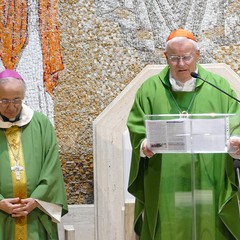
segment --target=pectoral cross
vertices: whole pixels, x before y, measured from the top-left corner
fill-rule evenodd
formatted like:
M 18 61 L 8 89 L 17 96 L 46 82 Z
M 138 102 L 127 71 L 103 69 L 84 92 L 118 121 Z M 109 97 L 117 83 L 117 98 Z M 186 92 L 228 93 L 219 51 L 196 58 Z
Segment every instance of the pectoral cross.
M 20 171 L 23 171 L 24 169 L 24 167 L 20 166 L 18 162 L 16 162 L 16 165 L 11 167 L 11 170 L 14 171 L 15 171 L 16 176 L 16 180 L 19 181 L 20 179 Z

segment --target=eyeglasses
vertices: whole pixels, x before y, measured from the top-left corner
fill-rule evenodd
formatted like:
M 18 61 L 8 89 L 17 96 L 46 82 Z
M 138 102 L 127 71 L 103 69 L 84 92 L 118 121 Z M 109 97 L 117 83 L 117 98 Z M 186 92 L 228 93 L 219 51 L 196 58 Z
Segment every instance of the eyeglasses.
M 0 100 L 0 104 L 4 107 L 8 106 L 11 102 L 12 103 L 15 105 L 20 105 L 21 104 L 23 100 L 21 99 L 20 99 L 16 98 L 18 99 L 7 100 L 9 99 L 4 99 Z
M 170 56 L 169 59 L 172 63 L 179 63 L 180 61 L 181 60 L 186 63 L 190 62 L 192 60 L 193 56 L 191 55 L 188 55 L 184 56 Z

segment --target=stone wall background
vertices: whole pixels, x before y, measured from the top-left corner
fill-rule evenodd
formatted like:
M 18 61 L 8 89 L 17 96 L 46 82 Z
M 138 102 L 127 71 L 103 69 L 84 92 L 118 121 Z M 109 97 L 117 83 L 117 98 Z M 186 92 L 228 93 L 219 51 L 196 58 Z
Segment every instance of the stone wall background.
M 65 68 L 60 74 L 59 83 L 53 94 L 54 110 L 54 121 L 60 148 L 60 153 L 67 190 L 69 204 L 90 204 L 94 202 L 93 187 L 93 141 L 92 122 L 113 100 L 141 70 L 146 64 L 166 64 L 163 54 L 166 38 L 173 29 L 183 27 L 193 32 L 199 40 L 202 55 L 200 63 L 222 62 L 228 64 L 236 73 L 240 74 L 240 65 L 239 61 L 240 51 L 240 0 L 231 0 L 227 1 L 219 0 L 183 0 L 179 1 L 163 0 L 79 0 L 59 0 L 59 13 L 61 28 L 61 43 Z

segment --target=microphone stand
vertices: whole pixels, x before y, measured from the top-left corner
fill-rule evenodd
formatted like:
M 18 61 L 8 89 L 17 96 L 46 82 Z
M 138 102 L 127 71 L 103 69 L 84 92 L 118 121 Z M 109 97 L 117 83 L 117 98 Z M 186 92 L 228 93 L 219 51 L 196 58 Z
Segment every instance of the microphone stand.
M 202 81 L 207 83 L 213 87 L 217 89 L 231 98 L 235 100 L 239 103 L 240 103 L 240 100 L 239 100 L 226 92 L 213 84 L 202 78 L 196 73 L 195 72 L 191 72 L 190 74 L 192 77 L 197 79 L 197 78 L 202 80 Z

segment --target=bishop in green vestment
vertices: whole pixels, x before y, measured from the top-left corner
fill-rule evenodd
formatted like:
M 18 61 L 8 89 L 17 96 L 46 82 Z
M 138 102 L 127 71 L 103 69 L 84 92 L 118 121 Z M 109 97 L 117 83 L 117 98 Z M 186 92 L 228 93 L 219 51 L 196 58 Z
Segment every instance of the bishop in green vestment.
M 192 79 L 190 72 L 196 72 L 202 78 L 217 86 L 232 96 L 237 97 L 228 82 L 223 78 L 206 70 L 197 63 L 200 52 L 196 42 L 196 38 L 188 31 L 181 29 L 171 33 L 168 39 L 165 53 L 168 64 L 160 73 L 147 79 L 137 91 L 134 103 L 129 115 L 127 125 L 129 130 L 132 147 L 132 155 L 128 191 L 135 197 L 134 230 L 140 236 L 140 240 L 188 240 L 192 239 L 201 240 L 240 240 L 240 216 L 238 199 L 240 194 L 233 165 L 233 159 L 228 153 L 180 154 L 155 154 L 147 147 L 144 116 L 154 114 L 178 114 L 185 112 L 190 114 L 225 113 L 240 114 L 239 104 L 233 99 L 199 79 Z M 196 208 L 193 208 L 192 197 L 192 160 L 195 165 L 195 184 L 194 188 Z M 239 149 L 239 140 L 236 145 Z
M 25 93 L 25 84 L 22 78 L 17 72 L 10 70 L 6 70 L 0 73 L 0 240 L 58 240 L 58 235 L 57 224 L 60 220 L 62 216 L 68 212 L 67 200 L 61 167 L 59 157 L 58 146 L 53 126 L 46 116 L 39 112 L 35 112 L 30 108 L 22 103 Z

